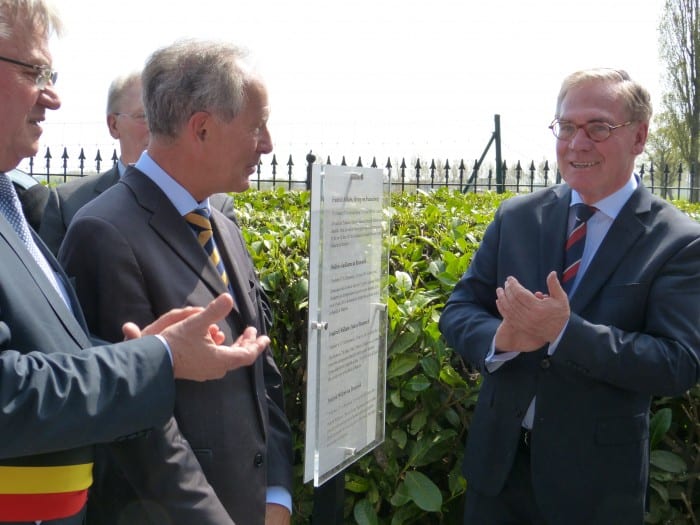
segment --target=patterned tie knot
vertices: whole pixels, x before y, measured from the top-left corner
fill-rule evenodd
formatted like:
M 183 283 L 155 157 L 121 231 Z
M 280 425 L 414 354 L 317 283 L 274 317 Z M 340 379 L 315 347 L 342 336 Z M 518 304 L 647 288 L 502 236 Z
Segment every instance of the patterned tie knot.
M 574 245 L 583 239 L 586 233 L 586 224 L 587 222 L 597 210 L 597 208 L 581 203 L 573 205 L 576 220 L 573 229 L 569 235 L 566 246 L 567 251 Z
M 199 243 L 204 249 L 207 254 L 209 259 L 215 267 L 225 285 L 229 287 L 229 279 L 222 260 L 220 256 L 214 240 L 212 226 L 210 220 L 210 210 L 206 208 L 198 208 L 183 216 L 197 237 Z
M 210 211 L 205 208 L 198 208 L 185 215 L 186 220 L 197 236 L 200 243 L 204 248 L 213 236 L 213 231 L 210 219 Z
M 577 221 L 586 222 L 592 217 L 592 215 L 596 213 L 597 209 L 596 207 L 587 205 L 583 203 L 579 203 L 574 205 L 576 216 Z

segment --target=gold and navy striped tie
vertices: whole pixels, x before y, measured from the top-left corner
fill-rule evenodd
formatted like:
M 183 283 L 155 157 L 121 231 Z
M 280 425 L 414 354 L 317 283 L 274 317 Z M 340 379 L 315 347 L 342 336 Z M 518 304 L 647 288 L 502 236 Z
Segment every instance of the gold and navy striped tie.
M 205 208 L 198 208 L 183 216 L 194 232 L 200 244 L 204 249 L 213 265 L 215 266 L 225 285 L 230 288 L 229 279 L 214 240 L 212 226 L 210 220 L 210 211 Z

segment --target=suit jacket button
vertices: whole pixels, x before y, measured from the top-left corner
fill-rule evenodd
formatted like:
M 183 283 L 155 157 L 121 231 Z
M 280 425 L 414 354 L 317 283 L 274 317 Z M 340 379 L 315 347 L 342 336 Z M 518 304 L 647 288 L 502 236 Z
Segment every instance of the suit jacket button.
M 543 359 L 542 360 L 540 364 L 541 368 L 546 369 L 550 367 L 550 361 L 548 357 L 547 357 Z
M 263 465 L 264 461 L 263 455 L 261 453 L 257 453 L 254 458 L 254 466 L 257 468 L 261 467 Z

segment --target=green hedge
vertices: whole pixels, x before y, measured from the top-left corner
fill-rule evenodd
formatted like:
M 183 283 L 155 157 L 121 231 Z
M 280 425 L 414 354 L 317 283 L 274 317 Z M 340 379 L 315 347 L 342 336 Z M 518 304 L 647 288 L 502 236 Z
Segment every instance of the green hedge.
M 461 277 L 499 203 L 510 195 L 480 194 L 463 195 L 443 189 L 435 192 L 394 195 L 384 214 L 391 220 L 389 284 L 389 316 L 386 429 L 386 442 L 345 471 L 345 523 L 370 524 L 461 524 L 462 499 L 466 483 L 460 472 L 463 447 L 481 380 L 443 343 L 438 330 L 439 314 L 456 281 Z M 235 196 L 238 215 L 263 285 L 270 296 L 276 320 L 271 334 L 276 357 L 285 381 L 287 411 L 294 433 L 296 457 L 293 524 L 308 524 L 312 511 L 313 487 L 302 483 L 303 472 L 308 274 L 309 193 L 279 191 L 253 191 Z M 696 523 L 700 515 L 700 496 L 696 482 L 700 468 L 700 391 L 696 388 L 681 398 L 655 400 L 652 424 L 651 482 L 649 523 L 679 524 Z M 678 207 L 700 220 L 700 207 L 679 201 Z

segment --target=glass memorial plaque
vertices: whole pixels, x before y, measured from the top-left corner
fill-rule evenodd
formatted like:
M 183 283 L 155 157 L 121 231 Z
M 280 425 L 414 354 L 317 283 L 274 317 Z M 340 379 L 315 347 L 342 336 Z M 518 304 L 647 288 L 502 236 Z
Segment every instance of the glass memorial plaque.
M 384 421 L 387 316 L 386 305 L 386 281 L 388 258 L 383 239 L 389 228 L 383 213 L 385 203 L 383 170 L 375 168 L 356 168 L 315 165 L 312 181 L 310 256 L 307 398 L 306 407 L 306 437 L 305 482 L 312 480 L 317 487 L 382 442 L 384 438 Z

